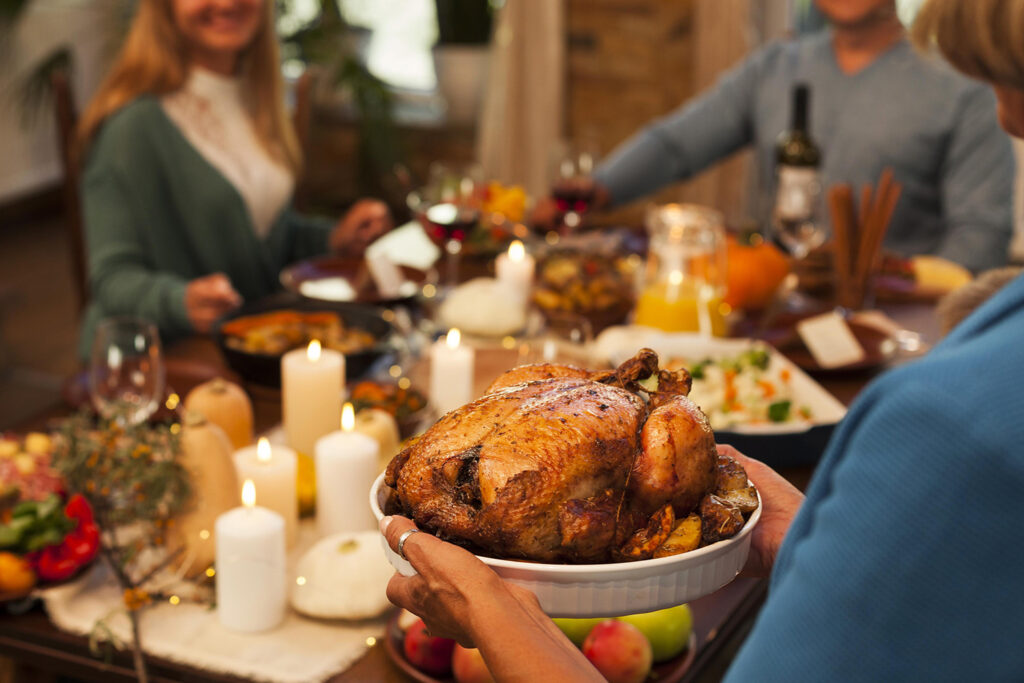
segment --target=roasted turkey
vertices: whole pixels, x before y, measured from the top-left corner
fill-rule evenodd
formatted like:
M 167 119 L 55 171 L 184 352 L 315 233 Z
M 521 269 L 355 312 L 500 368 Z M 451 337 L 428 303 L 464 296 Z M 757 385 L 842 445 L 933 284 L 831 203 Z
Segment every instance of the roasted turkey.
M 659 371 L 657 354 L 646 348 L 613 371 L 591 372 L 575 367 L 547 364 L 518 367 L 499 377 L 483 397 L 447 414 L 390 462 L 384 482 L 393 489 L 392 509 L 410 515 L 421 528 L 487 555 L 550 562 L 598 562 L 652 558 L 683 518 L 708 506 L 733 506 L 714 495 L 721 468 L 706 415 L 687 397 L 691 379 L 686 371 Z

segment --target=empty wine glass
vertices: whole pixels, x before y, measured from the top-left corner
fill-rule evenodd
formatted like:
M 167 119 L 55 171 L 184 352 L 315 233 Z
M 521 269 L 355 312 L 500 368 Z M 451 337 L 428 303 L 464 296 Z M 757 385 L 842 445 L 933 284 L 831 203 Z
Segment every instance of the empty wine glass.
M 137 424 L 147 419 L 157 410 L 165 391 L 165 372 L 158 332 L 153 324 L 139 319 L 119 317 L 102 320 L 96 329 L 89 369 L 89 391 L 94 408 L 105 418 L 122 424 Z

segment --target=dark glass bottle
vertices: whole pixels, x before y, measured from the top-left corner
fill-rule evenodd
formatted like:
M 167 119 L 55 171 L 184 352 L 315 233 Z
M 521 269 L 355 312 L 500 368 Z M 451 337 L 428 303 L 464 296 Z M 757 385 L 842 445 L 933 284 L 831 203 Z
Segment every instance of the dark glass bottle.
M 825 240 L 818 218 L 821 190 L 819 169 L 821 154 L 810 134 L 810 88 L 805 84 L 797 84 L 793 90 L 791 127 L 779 136 L 776 148 L 776 197 L 773 220 L 776 238 L 780 241 L 797 257 L 802 257 Z

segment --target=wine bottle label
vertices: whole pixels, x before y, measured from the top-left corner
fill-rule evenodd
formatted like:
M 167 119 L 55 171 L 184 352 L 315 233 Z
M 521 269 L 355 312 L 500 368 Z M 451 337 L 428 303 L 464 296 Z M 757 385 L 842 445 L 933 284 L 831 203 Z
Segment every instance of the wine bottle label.
M 819 191 L 819 174 L 818 169 L 814 168 L 787 166 L 778 166 L 778 189 L 776 203 L 776 213 L 779 218 L 785 220 L 804 220 L 813 217 L 815 199 Z

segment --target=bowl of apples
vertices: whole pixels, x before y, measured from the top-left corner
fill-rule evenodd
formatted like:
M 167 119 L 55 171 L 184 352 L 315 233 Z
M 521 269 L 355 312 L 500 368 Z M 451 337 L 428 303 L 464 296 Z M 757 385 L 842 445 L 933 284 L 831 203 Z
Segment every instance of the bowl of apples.
M 607 680 L 615 681 L 672 683 L 681 680 L 692 665 L 696 655 L 697 640 L 692 628 L 692 617 L 689 607 L 685 604 L 653 612 L 613 618 L 555 619 L 556 624 Z M 494 679 L 479 649 L 462 647 L 453 640 L 430 635 L 422 619 L 403 609 L 389 619 L 384 644 L 386 653 L 398 667 L 412 679 L 422 683 L 493 683 Z

